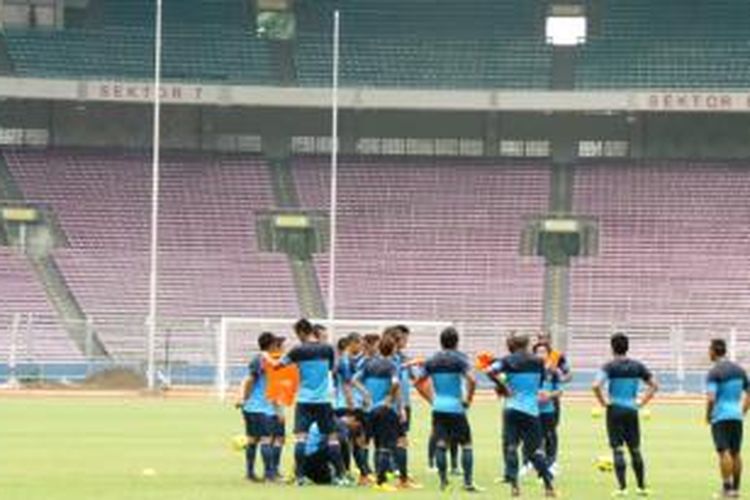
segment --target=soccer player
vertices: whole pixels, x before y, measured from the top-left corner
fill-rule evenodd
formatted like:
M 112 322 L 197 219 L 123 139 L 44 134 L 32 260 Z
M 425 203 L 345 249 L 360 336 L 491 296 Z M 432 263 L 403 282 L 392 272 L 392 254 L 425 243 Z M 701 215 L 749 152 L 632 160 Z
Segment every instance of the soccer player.
M 277 468 L 273 442 L 277 433 L 277 414 L 280 410 L 268 400 L 266 392 L 267 380 L 265 369 L 265 358 L 263 353 L 268 353 L 281 340 L 269 332 L 263 332 L 258 339 L 258 345 L 261 353 L 253 357 L 249 365 L 249 374 L 243 381 L 240 394 L 236 406 L 242 409 L 246 429 L 247 443 L 245 450 L 246 458 L 246 479 L 256 482 L 261 481 L 255 474 L 254 468 L 258 445 L 260 445 L 262 458 L 264 465 L 264 480 L 269 481 L 276 480 Z
M 417 387 L 425 387 L 421 382 L 428 378 L 432 381 L 432 392 L 420 392 L 432 406 L 432 417 L 433 433 L 436 438 L 436 462 L 439 474 L 441 490 L 446 490 L 449 485 L 447 470 L 447 448 L 454 444 L 461 447 L 464 478 L 464 491 L 474 493 L 482 490 L 473 483 L 473 454 L 471 428 L 466 413 L 471 406 L 476 388 L 476 381 L 472 373 L 470 364 L 466 356 L 458 352 L 459 335 L 455 328 L 449 327 L 441 332 L 440 338 L 441 350 L 426 361 L 421 379 L 417 381 Z
M 618 497 L 627 496 L 627 487 L 626 476 L 627 468 L 623 447 L 627 445 L 636 479 L 638 496 L 649 496 L 645 481 L 645 466 L 640 447 L 641 441 L 639 419 L 639 410 L 647 405 L 658 390 L 658 386 L 652 374 L 645 365 L 638 361 L 627 357 L 629 349 L 629 339 L 624 333 L 616 333 L 611 338 L 612 360 L 603 366 L 593 385 L 594 394 L 600 405 L 606 409 L 606 421 L 609 443 L 613 453 L 614 469 L 619 488 L 612 495 Z M 639 401 L 638 396 L 641 383 L 646 383 L 646 390 Z M 607 394 L 603 393 L 605 384 L 607 385 Z
M 397 412 L 399 397 L 399 378 L 397 368 L 391 359 L 396 348 L 394 340 L 389 336 L 384 336 L 379 343 L 379 356 L 373 357 L 367 360 L 360 371 L 353 377 L 353 385 L 364 394 L 369 433 L 374 438 L 376 453 L 376 489 L 387 493 L 397 489 L 387 483 L 387 475 L 397 444 L 401 426 Z M 406 476 L 406 470 L 399 470 L 402 478 Z
M 404 325 L 397 325 L 386 330 L 384 336 L 390 335 L 394 341 L 396 348 L 392 359 L 396 365 L 399 374 L 400 396 L 399 407 L 403 410 L 398 413 L 403 416 L 399 433 L 399 437 L 395 453 L 396 468 L 404 473 L 400 479 L 399 487 L 403 489 L 419 489 L 423 487 L 408 476 L 408 435 L 410 428 L 412 412 L 411 403 L 411 389 L 413 377 L 413 366 L 406 352 L 408 345 L 410 330 Z
M 352 454 L 360 474 L 359 481 L 359 486 L 366 486 L 372 483 L 371 477 L 372 473 L 369 463 L 367 438 L 366 433 L 366 419 L 364 411 L 364 398 L 361 392 L 353 389 L 352 382 L 353 377 L 361 368 L 364 362 L 364 344 L 362 336 L 358 333 L 352 332 L 348 336 L 346 359 L 348 364 L 347 377 L 348 390 L 350 395 L 348 412 L 349 427 L 351 436 Z
M 348 486 L 348 481 L 345 476 L 340 445 L 336 431 L 336 420 L 330 400 L 331 390 L 331 376 L 334 368 L 335 352 L 331 346 L 322 342 L 311 323 L 305 319 L 300 319 L 293 327 L 300 342 L 275 364 L 280 367 L 296 364 L 300 372 L 300 387 L 296 405 L 294 430 L 296 435 L 295 454 L 295 474 L 298 485 L 304 485 L 305 446 L 308 431 L 315 422 L 320 432 L 329 436 L 328 448 L 335 471 L 334 483 L 340 486 Z
M 539 343 L 533 349 L 534 354 L 540 358 L 545 364 L 546 369 L 545 376 L 540 394 L 540 421 L 542 430 L 543 446 L 550 471 L 554 474 L 554 465 L 556 461 L 558 449 L 558 440 L 557 429 L 559 420 L 557 415 L 559 406 L 556 402 L 558 402 L 562 394 L 560 381 L 561 379 L 561 374 L 559 369 L 555 368 L 548 362 L 551 352 L 549 344 Z
M 529 351 L 530 340 L 528 336 L 512 333 L 508 339 L 509 355 L 493 362 L 485 372 L 498 388 L 498 393 L 507 396 L 503 415 L 503 452 L 505 464 L 505 481 L 511 485 L 511 496 L 520 497 L 518 447 L 523 444 L 523 456 L 528 456 L 536 471 L 543 481 L 547 498 L 556 496 L 552 475 L 549 470 L 542 446 L 542 435 L 538 397 L 545 373 L 544 363 Z M 499 378 L 500 374 L 505 374 L 505 382 Z
M 726 498 L 738 498 L 742 471 L 741 449 L 743 438 L 743 418 L 750 408 L 750 388 L 745 370 L 738 365 L 726 359 L 727 348 L 725 340 L 715 339 L 710 342 L 709 355 L 714 365 L 708 373 L 707 380 L 707 396 L 706 421 L 711 424 L 712 437 L 718 454 L 720 472 L 723 483 L 721 497 Z
M 555 349 L 552 345 L 552 337 L 548 331 L 542 331 L 537 338 L 537 346 L 546 346 L 547 356 L 544 358 L 547 375 L 554 373 L 560 386 L 571 381 L 572 377 L 571 369 L 565 354 L 560 351 Z M 545 447 L 548 463 L 550 464 L 550 471 L 556 476 L 558 472 L 557 454 L 559 447 L 555 441 L 555 446 L 549 448 Z M 559 426 L 562 410 L 562 392 L 558 397 L 553 398 L 555 422 L 554 423 L 555 429 Z M 527 470 L 531 468 L 528 456 L 524 463 L 528 464 Z M 546 411 L 544 413 L 548 415 L 552 414 L 550 408 L 546 407 Z M 522 469 L 521 475 L 524 475 L 524 470 Z M 545 446 L 548 442 L 545 439 Z
M 349 337 L 341 337 L 337 343 L 337 358 L 334 371 L 334 386 L 335 390 L 334 413 L 339 422 L 346 426 L 350 424 L 351 408 L 353 407 L 351 385 L 352 372 L 349 361 L 348 353 Z M 342 458 L 345 470 L 349 473 L 351 462 L 351 443 L 346 439 L 342 444 Z

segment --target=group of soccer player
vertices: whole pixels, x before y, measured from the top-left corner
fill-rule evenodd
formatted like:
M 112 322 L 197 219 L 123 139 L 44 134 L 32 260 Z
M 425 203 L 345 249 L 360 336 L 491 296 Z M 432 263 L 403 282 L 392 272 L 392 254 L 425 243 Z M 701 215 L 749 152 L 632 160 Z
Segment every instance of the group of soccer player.
M 410 359 L 406 353 L 410 331 L 404 325 L 391 326 L 378 335 L 352 333 L 339 340 L 335 350 L 328 342 L 326 329 L 301 318 L 293 327 L 299 343 L 283 354 L 284 338 L 265 332 L 257 339 L 261 352 L 250 361 L 248 377 L 243 381 L 237 405 L 243 410 L 246 432 L 246 477 L 253 481 L 281 481 L 280 462 L 285 433 L 283 408 L 267 399 L 266 387 L 268 371 L 296 365 L 300 378 L 294 418 L 294 480 L 299 486 L 310 483 L 352 486 L 352 464 L 359 473 L 357 484 L 386 492 L 423 487 L 410 477 L 408 455 L 412 388 L 432 406 L 432 429 L 429 442 L 429 463 L 437 468 L 441 491 L 449 487 L 449 474 L 463 474 L 463 490 L 469 493 L 484 491 L 473 481 L 474 460 L 471 428 L 466 414 L 473 404 L 477 383 L 474 372 L 478 371 L 493 382 L 498 396 L 505 399 L 502 415 L 502 452 L 506 469 L 502 481 L 508 485 L 513 498 L 521 495 L 519 479 L 525 468 L 533 469 L 543 483 L 545 495 L 554 498 L 562 388 L 572 375 L 565 356 L 553 349 L 548 335 L 510 334 L 507 339 L 508 354 L 498 358 L 483 352 L 474 363 L 459 350 L 459 333 L 451 326 L 440 333 L 440 350 L 428 359 Z M 611 336 L 612 359 L 603 366 L 593 385 L 594 396 L 606 411 L 606 426 L 617 485 L 614 497 L 627 497 L 626 448 L 636 480 L 638 496 L 649 496 L 641 444 L 639 411 L 649 403 L 659 388 L 653 375 L 643 363 L 628 357 L 629 338 L 621 333 Z M 707 377 L 707 418 L 718 454 L 723 486 L 720 497 L 738 498 L 742 469 L 741 452 L 743 417 L 750 407 L 750 388 L 745 370 L 727 359 L 726 342 L 712 339 L 709 351 L 713 366 Z M 265 467 L 262 479 L 254 473 L 258 447 Z M 398 480 L 394 486 L 388 481 L 395 474 Z

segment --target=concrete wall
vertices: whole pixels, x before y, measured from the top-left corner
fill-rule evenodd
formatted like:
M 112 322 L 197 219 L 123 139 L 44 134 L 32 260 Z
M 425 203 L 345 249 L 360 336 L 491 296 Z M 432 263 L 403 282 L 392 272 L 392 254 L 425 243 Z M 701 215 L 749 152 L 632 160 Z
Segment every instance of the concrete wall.
M 350 152 L 358 137 L 484 138 L 494 145 L 501 139 L 550 140 L 553 144 L 575 140 L 629 140 L 632 157 L 640 158 L 750 158 L 750 115 L 740 114 L 706 115 L 657 114 L 511 113 L 347 110 L 341 113 L 340 127 L 343 152 Z M 63 146 L 111 146 L 145 148 L 151 144 L 152 107 L 141 104 L 80 103 L 43 101 L 4 100 L 0 105 L 0 126 L 7 128 L 48 128 L 53 144 Z M 162 139 L 165 148 L 194 149 L 214 149 L 219 134 L 260 135 L 267 141 L 278 142 L 288 136 L 329 136 L 331 119 L 329 110 L 283 110 L 266 108 L 178 106 L 168 105 L 163 108 Z

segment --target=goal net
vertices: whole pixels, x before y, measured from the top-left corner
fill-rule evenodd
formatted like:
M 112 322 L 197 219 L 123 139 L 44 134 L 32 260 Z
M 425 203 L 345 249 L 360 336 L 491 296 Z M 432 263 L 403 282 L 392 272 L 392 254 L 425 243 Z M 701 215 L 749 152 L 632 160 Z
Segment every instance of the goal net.
M 230 387 L 238 384 L 247 373 L 247 366 L 251 356 L 258 352 L 257 339 L 262 332 L 268 331 L 287 337 L 286 348 L 296 345 L 297 340 L 292 329 L 296 319 L 247 318 L 225 317 L 220 320 L 217 342 L 217 360 L 216 389 L 220 399 L 225 400 Z M 338 339 L 352 332 L 357 332 L 361 334 L 381 333 L 386 327 L 399 324 L 407 325 L 411 331 L 409 349 L 411 355 L 425 355 L 439 349 L 438 338 L 441 330 L 453 324 L 449 322 L 400 320 L 341 320 L 309 319 L 314 324 L 323 324 L 328 332 L 328 341 L 335 344 Z

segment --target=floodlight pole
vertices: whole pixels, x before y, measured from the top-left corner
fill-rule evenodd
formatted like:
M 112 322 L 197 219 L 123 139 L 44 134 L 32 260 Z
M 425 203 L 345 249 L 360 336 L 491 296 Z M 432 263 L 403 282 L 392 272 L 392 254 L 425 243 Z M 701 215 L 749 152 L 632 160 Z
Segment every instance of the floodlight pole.
M 329 233 L 329 262 L 327 318 L 330 322 L 335 319 L 335 311 L 336 255 L 337 221 L 338 178 L 339 126 L 339 90 L 340 26 L 340 12 L 334 10 L 333 34 L 332 91 L 331 95 L 332 103 L 331 164 L 330 196 Z
M 149 294 L 148 336 L 147 349 L 147 380 L 149 390 L 154 390 L 156 385 L 156 365 L 155 358 L 157 326 L 158 280 L 159 219 L 160 179 L 160 140 L 161 106 L 162 40 L 162 16 L 163 0 L 156 0 L 155 44 L 154 55 L 153 110 L 152 173 L 151 216 L 150 267 Z

